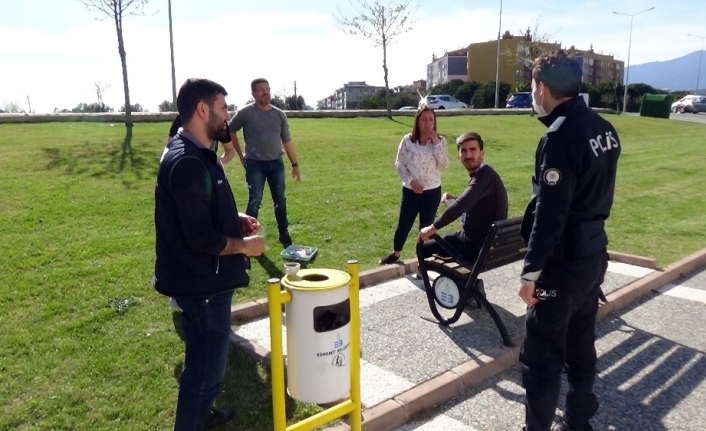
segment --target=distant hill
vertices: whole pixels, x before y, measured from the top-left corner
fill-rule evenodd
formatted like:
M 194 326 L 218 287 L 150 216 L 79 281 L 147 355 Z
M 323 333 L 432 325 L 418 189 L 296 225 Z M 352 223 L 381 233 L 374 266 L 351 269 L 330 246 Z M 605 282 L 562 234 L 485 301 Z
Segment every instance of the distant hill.
M 644 83 L 658 89 L 663 89 L 671 91 L 685 90 L 691 93 L 695 89 L 701 51 L 697 51 L 685 56 L 666 61 L 652 62 L 629 67 L 629 79 L 630 83 Z M 699 86 L 701 91 L 706 91 L 706 50 L 704 52 L 699 81 Z

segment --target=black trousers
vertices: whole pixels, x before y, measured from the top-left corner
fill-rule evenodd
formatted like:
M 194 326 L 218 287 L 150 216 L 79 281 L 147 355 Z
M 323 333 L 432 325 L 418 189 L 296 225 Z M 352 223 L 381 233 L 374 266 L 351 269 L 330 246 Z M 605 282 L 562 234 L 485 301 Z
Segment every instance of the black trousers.
M 393 251 L 401 251 L 406 241 L 408 235 L 413 226 L 415 220 L 419 214 L 419 229 L 423 228 L 432 224 L 434 220 L 441 198 L 441 187 L 423 191 L 420 195 L 407 188 L 402 186 L 402 192 L 398 224 L 395 231 L 393 243 Z
M 528 307 L 526 318 L 526 336 L 519 358 L 523 385 L 526 391 L 526 431 L 549 431 L 552 425 L 560 391 L 562 369 L 566 370 L 569 387 L 566 400 L 565 420 L 573 429 L 582 430 L 597 411 L 599 403 L 593 392 L 593 387 L 596 374 L 595 325 L 600 288 L 607 269 L 607 252 L 603 250 L 594 254 L 576 259 L 549 259 L 536 283 L 537 295 L 541 300 L 538 304 Z
M 464 231 L 448 233 L 441 237 L 460 253 L 465 261 L 475 261 L 477 258 L 481 247 L 473 243 L 467 236 Z M 448 254 L 434 239 L 426 241 L 422 244 L 422 253 L 424 258 L 429 257 L 434 254 L 442 256 L 448 256 Z

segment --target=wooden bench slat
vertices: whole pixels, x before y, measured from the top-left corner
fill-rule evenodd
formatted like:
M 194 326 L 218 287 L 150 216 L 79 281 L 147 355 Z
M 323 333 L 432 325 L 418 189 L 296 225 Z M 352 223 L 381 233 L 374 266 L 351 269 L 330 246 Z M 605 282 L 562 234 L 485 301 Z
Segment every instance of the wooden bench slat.
M 450 263 L 445 263 L 442 267 L 443 269 L 451 272 L 460 266 L 459 263 L 455 262 L 448 262 Z
M 469 277 L 471 275 L 472 269 L 472 265 L 469 269 L 469 267 L 461 267 L 461 266 L 453 270 L 453 275 L 461 279 L 465 279 Z

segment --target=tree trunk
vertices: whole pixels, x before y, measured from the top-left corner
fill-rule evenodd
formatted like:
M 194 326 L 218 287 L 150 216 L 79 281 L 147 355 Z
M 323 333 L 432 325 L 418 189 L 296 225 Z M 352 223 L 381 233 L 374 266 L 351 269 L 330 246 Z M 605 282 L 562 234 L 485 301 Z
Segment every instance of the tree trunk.
M 392 119 L 391 113 L 390 102 L 389 86 L 388 79 L 388 70 L 386 62 L 386 48 L 387 42 L 384 34 L 382 39 L 383 55 L 383 65 L 384 75 L 385 89 L 386 91 L 385 96 L 387 115 L 387 119 Z
M 618 86 L 616 85 L 613 87 L 614 91 L 614 98 L 616 102 L 616 112 L 619 116 L 620 114 L 620 108 L 618 96 L 617 91 Z
M 118 39 L 119 51 L 121 62 L 124 88 L 125 108 L 125 123 L 127 128 L 131 128 L 133 126 L 130 101 L 126 57 L 122 32 L 122 17 L 116 12 L 115 17 L 116 30 Z

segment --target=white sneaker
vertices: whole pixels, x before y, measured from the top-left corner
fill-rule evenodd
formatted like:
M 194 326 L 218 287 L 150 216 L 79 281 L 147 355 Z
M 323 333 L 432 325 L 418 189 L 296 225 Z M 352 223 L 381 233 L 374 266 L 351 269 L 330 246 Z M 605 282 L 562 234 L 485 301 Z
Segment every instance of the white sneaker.
M 173 298 L 170 298 L 170 307 L 175 311 L 181 312 L 182 310 L 178 304 L 175 298 L 171 297 Z

